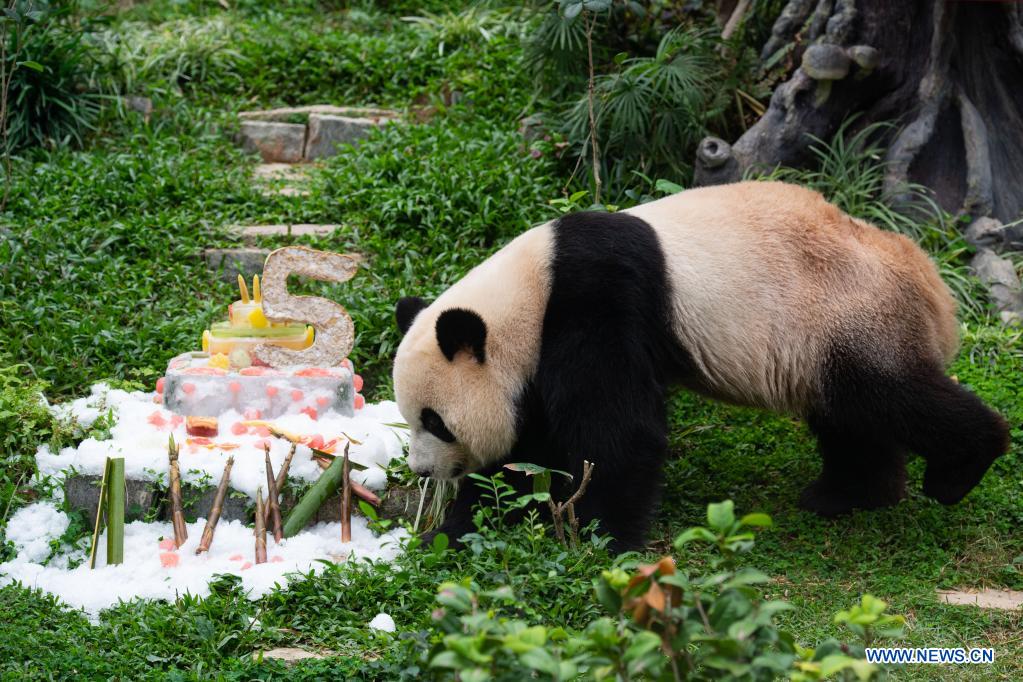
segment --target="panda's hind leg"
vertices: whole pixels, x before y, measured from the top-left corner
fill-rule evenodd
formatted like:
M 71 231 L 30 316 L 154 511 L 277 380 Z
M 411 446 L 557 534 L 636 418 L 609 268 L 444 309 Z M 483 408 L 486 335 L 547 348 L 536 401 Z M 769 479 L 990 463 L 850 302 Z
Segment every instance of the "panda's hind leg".
M 800 498 L 800 507 L 826 517 L 832 517 L 850 512 L 855 509 L 875 509 L 897 504 L 904 497 L 906 480 L 904 454 L 893 441 L 878 434 L 852 429 L 840 423 L 832 423 L 825 419 L 810 418 L 810 426 L 818 441 L 818 447 L 823 463 L 822 472 L 818 479 L 804 489 Z
M 945 505 L 956 504 L 979 483 L 995 459 L 1005 453 L 1009 445 L 1009 430 L 1006 421 L 996 412 L 988 407 L 975 395 L 949 378 L 936 368 L 915 373 L 908 379 L 901 411 L 901 441 L 911 450 L 924 457 L 927 463 L 923 483 L 923 493 Z

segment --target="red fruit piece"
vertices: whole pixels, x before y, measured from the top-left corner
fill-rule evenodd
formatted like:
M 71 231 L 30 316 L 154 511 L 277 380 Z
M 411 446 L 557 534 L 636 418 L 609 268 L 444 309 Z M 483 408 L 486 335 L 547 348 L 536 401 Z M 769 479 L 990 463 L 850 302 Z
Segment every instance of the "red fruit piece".
M 163 538 L 159 543 L 159 548 L 163 550 L 168 551 L 176 549 L 175 542 L 173 538 Z
M 165 377 L 160 377 L 156 383 L 155 389 L 157 394 L 163 394 L 165 382 Z
M 242 561 L 244 557 L 240 554 L 237 554 L 230 557 L 231 562 L 232 561 Z
M 329 404 L 330 400 L 327 396 L 321 396 L 316 398 L 317 405 L 321 407 L 325 407 Z
M 268 438 L 271 434 L 269 427 L 261 425 L 254 427 L 256 435 L 262 438 Z
M 360 394 L 356 394 L 354 400 L 354 408 L 358 410 L 365 407 L 365 398 Z
M 261 414 L 260 410 L 253 408 L 249 408 L 244 411 L 244 416 L 246 420 L 256 420 L 261 419 Z
M 170 421 L 172 429 L 177 427 L 184 421 L 184 417 L 180 415 L 176 414 L 172 414 Z
M 353 369 L 351 361 L 347 358 L 346 358 L 342 361 L 341 366 L 347 369 L 351 370 Z
M 266 391 L 267 396 L 272 398 L 278 394 L 279 390 L 276 386 L 267 386 Z
M 161 410 L 156 410 L 147 417 L 147 422 L 159 429 L 167 425 L 169 423 L 164 418 Z
M 328 369 L 319 367 L 308 367 L 294 372 L 294 376 L 311 377 L 324 377 L 331 376 L 331 373 Z
M 165 568 L 171 568 L 175 567 L 179 564 L 180 558 L 178 554 L 174 552 L 165 552 L 160 554 L 161 565 Z
M 291 391 L 291 397 L 293 401 L 298 402 L 304 398 L 304 393 L 300 390 L 296 389 Z
M 267 369 L 265 367 L 253 366 L 241 368 L 238 373 L 243 376 L 261 376 L 267 373 Z
M 311 419 L 316 420 L 318 419 L 318 413 L 316 409 L 310 406 L 301 409 L 300 411 L 305 414 L 308 415 Z
M 156 404 L 163 404 L 163 397 L 158 394 L 153 396 L 153 403 Z
M 310 438 L 306 444 L 308 447 L 319 450 L 322 450 L 324 445 L 324 437 L 319 434 L 313 434 Z
M 232 434 L 240 436 L 246 434 L 248 431 L 248 427 L 244 424 L 240 422 L 235 422 L 231 427 Z
M 353 385 L 356 392 L 359 392 L 363 390 L 364 381 L 360 374 L 353 374 Z
M 237 381 L 233 381 L 229 383 L 229 389 L 232 393 L 236 393 L 240 392 L 241 388 L 241 384 Z
M 186 382 L 182 384 L 181 388 L 184 393 L 188 395 L 194 395 L 196 388 L 194 384 L 189 382 Z
M 253 564 L 250 562 L 245 561 L 240 568 L 240 570 L 246 570 L 251 568 Z
M 270 559 L 271 563 L 279 563 L 284 561 L 283 557 L 282 557 L 278 555 L 275 555 Z

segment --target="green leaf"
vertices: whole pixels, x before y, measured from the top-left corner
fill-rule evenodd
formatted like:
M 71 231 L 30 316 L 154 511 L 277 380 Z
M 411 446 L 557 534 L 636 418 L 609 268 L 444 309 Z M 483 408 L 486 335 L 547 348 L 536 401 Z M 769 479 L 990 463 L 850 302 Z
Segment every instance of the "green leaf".
M 41 73 L 45 71 L 45 67 L 41 64 L 35 61 L 27 60 L 25 61 L 17 62 L 17 66 L 23 66 Z
M 654 186 L 655 190 L 669 195 L 678 193 L 684 191 L 684 188 L 680 185 L 665 179 L 658 179 Z
M 563 16 L 569 20 L 575 19 L 581 12 L 583 8 L 583 2 L 573 2 L 563 5 Z
M 724 532 L 728 530 L 735 521 L 734 508 L 734 503 L 730 499 L 719 503 L 712 503 L 707 506 L 707 516 L 708 524 L 711 528 L 720 532 Z
M 520 662 L 529 668 L 543 672 L 556 677 L 559 671 L 558 661 L 545 649 L 541 648 L 534 648 L 518 656 Z
M 688 543 L 696 541 L 716 542 L 716 537 L 708 529 L 701 527 L 694 527 L 685 531 L 677 537 L 674 543 L 675 550 L 680 550 Z
M 769 515 L 764 513 L 752 513 L 744 516 L 740 519 L 740 525 L 744 526 L 761 527 L 765 528 L 773 526 L 773 521 Z
M 449 538 L 445 533 L 441 532 L 434 536 L 432 544 L 432 551 L 436 554 L 443 553 L 449 545 Z

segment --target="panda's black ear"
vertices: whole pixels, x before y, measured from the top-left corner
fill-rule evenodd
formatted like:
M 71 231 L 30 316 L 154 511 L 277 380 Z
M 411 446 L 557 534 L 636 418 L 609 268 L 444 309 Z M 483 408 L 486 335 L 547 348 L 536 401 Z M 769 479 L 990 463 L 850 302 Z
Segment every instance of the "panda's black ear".
M 411 326 L 419 312 L 429 305 L 420 297 L 405 297 L 398 300 L 396 305 L 395 314 L 398 327 L 403 336 Z
M 487 332 L 485 323 L 477 313 L 469 310 L 456 308 L 444 311 L 437 319 L 436 328 L 437 339 L 442 352 L 449 361 L 453 360 L 457 352 L 464 351 L 470 354 L 480 363 L 485 362 L 485 347 Z

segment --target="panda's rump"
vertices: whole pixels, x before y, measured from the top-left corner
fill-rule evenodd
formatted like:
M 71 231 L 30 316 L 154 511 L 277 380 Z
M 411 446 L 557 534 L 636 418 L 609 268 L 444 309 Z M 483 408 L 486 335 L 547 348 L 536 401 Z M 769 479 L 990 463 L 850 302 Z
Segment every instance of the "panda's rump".
M 690 353 L 701 375 L 698 387 L 714 397 L 733 402 L 803 414 L 821 395 L 823 364 L 836 343 L 853 344 L 870 360 L 896 369 L 912 355 L 939 355 L 936 326 L 947 326 L 948 310 L 924 311 L 920 297 L 942 298 L 926 289 L 934 285 L 904 272 L 883 238 L 859 233 L 876 228 L 855 222 L 815 193 L 792 185 L 759 182 L 691 190 L 629 211 L 654 226 L 665 252 L 673 292 L 674 326 L 679 342 Z M 922 259 L 924 271 L 933 267 L 918 248 L 909 260 Z

